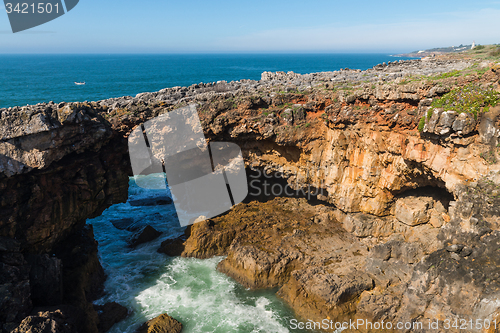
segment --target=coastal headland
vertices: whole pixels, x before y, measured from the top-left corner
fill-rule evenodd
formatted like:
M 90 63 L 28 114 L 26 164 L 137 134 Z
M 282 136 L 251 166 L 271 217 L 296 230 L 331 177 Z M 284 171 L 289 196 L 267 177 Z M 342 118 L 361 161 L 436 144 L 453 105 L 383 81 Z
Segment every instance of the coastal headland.
M 132 130 L 149 119 L 185 105 L 196 104 L 206 137 L 212 141 L 231 141 L 240 145 L 249 175 L 266 175 L 270 185 L 287 183 L 304 193 L 314 187 L 314 200 L 278 194 L 252 196 L 223 215 L 188 227 L 184 239 L 164 241 L 161 252 L 198 258 L 225 255 L 217 268 L 248 288 L 279 288 L 278 294 L 305 321 L 313 321 L 391 323 L 384 331 L 456 332 L 465 323 L 469 332 L 496 332 L 495 322 L 500 321 L 500 209 L 500 67 L 497 58 L 478 58 L 468 54 L 383 63 L 365 71 L 345 69 L 339 71 L 308 74 L 264 72 L 260 81 L 246 80 L 192 85 L 95 102 L 47 103 L 0 110 L 0 317 L 2 332 L 30 332 L 52 324 L 53 332 L 104 332 L 104 311 L 91 304 L 102 292 L 105 277 L 97 255 L 97 245 L 87 219 L 100 215 L 108 206 L 127 200 L 128 177 L 132 175 L 126 141 Z M 381 331 L 364 325 L 346 328 L 345 332 Z M 421 323 L 421 327 L 396 327 L 397 323 Z

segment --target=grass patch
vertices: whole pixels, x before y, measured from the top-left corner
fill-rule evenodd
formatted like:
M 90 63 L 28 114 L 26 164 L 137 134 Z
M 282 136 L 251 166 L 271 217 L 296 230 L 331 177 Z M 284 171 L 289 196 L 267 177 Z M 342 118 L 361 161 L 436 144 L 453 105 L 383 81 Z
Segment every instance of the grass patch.
M 429 116 L 429 111 L 432 116 L 433 108 L 443 108 L 444 111 L 455 111 L 458 113 L 462 113 L 466 112 L 472 114 L 477 119 L 478 114 L 482 112 L 487 112 L 491 106 L 495 106 L 500 103 L 500 93 L 490 88 L 484 89 L 477 85 L 470 84 L 463 87 L 454 88 L 448 93 L 444 95 L 440 98 L 433 101 L 432 106 L 429 110 L 427 116 Z
M 424 115 L 420 120 L 417 128 L 419 132 L 423 132 L 423 131 L 425 124 L 426 120 Z
M 440 74 L 435 76 L 432 76 L 431 79 L 436 80 L 448 78 L 454 77 L 458 77 L 462 75 L 462 72 L 458 70 L 454 70 L 454 71 L 443 73 Z

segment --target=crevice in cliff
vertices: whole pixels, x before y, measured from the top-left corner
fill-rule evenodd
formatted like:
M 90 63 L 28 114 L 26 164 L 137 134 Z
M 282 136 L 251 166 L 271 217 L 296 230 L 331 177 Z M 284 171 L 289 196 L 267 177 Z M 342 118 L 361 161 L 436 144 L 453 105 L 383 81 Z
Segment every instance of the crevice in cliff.
M 279 172 L 274 172 L 268 173 L 262 168 L 252 168 L 246 168 L 248 187 L 248 194 L 243 202 L 248 203 L 252 201 L 267 202 L 279 197 L 302 198 L 307 199 L 308 203 L 312 205 L 316 205 L 321 204 L 327 206 L 333 206 L 322 198 L 328 197 L 328 192 L 324 189 L 316 187 L 312 185 L 306 184 L 289 183 L 289 179 Z
M 447 211 L 450 205 L 450 202 L 455 200 L 453 194 L 448 191 L 444 186 L 437 186 L 427 185 L 408 190 L 398 193 L 395 197 L 395 201 L 402 198 L 413 197 L 432 197 L 434 201 L 439 201 Z

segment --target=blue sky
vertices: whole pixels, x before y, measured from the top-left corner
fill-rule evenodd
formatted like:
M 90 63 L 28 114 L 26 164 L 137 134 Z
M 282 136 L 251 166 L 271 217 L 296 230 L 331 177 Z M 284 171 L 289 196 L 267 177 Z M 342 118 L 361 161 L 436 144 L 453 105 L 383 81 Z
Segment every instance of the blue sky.
M 0 53 L 175 53 L 288 52 L 370 52 L 397 53 L 442 46 L 476 43 L 485 44 L 500 43 L 500 1 L 384 1 L 336 1 L 318 0 L 304 1 L 290 0 L 286 1 L 260 0 L 245 1 L 189 0 L 178 1 L 152 0 L 81 0 L 75 8 L 60 18 L 24 32 L 13 34 L 3 7 L 0 13 Z

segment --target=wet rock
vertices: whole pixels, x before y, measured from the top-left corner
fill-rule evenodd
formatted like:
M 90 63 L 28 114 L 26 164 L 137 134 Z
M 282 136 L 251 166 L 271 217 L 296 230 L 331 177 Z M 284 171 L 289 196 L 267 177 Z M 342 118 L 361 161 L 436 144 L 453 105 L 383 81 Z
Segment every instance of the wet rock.
M 135 233 L 128 241 L 128 245 L 132 248 L 144 243 L 149 242 L 159 237 L 162 233 L 163 232 L 158 231 L 149 225 L 147 225 L 147 226 L 140 230 Z
M 136 332 L 139 333 L 180 333 L 182 330 L 182 324 L 178 321 L 165 313 L 155 318 L 148 321 L 138 328 Z
M 123 218 L 125 219 L 113 220 L 111 222 L 114 227 L 120 230 L 135 231 L 137 231 L 141 227 L 136 224 L 134 219 L 132 218 Z
M 99 333 L 104 333 L 110 330 L 113 325 L 123 320 L 128 316 L 128 312 L 127 308 L 115 302 L 110 302 L 103 305 L 94 305 L 95 310 L 97 311 L 99 320 L 98 329 Z
M 160 247 L 157 251 L 160 253 L 163 253 L 169 256 L 180 256 L 184 250 L 185 248 L 184 243 L 186 239 L 185 235 L 175 238 L 171 238 L 167 239 L 161 243 Z

